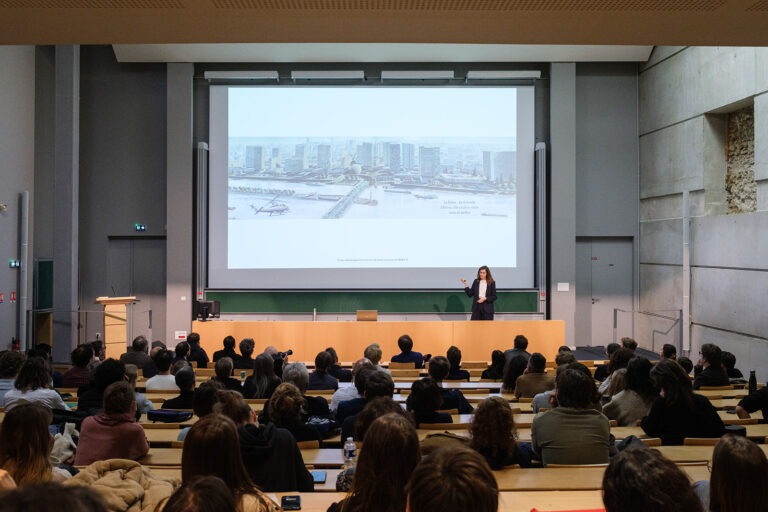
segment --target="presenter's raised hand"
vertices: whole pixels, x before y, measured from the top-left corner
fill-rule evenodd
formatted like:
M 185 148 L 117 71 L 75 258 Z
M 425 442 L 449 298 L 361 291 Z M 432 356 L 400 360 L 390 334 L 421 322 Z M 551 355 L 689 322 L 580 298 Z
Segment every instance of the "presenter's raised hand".
M 464 285 L 466 288 L 468 285 L 467 280 L 462 278 L 461 280 L 460 278 L 461 281 Z

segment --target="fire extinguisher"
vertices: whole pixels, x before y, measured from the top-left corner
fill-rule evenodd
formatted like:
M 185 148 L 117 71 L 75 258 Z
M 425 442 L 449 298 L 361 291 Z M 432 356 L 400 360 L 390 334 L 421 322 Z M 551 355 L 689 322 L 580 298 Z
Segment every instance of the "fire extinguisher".
M 12 350 L 17 352 L 21 349 L 20 348 L 19 342 L 17 338 L 13 337 L 12 340 Z

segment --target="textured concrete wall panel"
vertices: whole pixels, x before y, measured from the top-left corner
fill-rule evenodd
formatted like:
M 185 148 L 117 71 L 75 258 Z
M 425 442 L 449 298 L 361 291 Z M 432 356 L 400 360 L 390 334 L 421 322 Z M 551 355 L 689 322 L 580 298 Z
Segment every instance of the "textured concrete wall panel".
M 692 245 L 691 252 L 693 265 L 756 269 L 768 269 L 768 237 L 766 233 L 768 226 L 768 212 L 733 215 L 725 215 L 702 217 L 694 219 L 691 225 Z
M 652 51 L 648 61 L 642 65 L 641 70 L 645 70 L 674 55 L 680 52 L 686 48 L 685 46 L 655 46 Z
M 704 117 L 700 116 L 696 118 L 644 136 L 640 137 L 640 198 L 665 195 L 703 188 L 702 165 L 702 138 Z
M 701 345 L 708 343 L 713 343 L 720 346 L 722 350 L 732 352 L 736 358 L 736 367 L 744 373 L 745 377 L 749 376 L 749 371 L 755 369 L 758 382 L 765 382 L 768 378 L 768 340 L 715 329 L 699 325 L 694 325 L 691 332 L 692 354 L 698 355 Z
M 640 263 L 673 264 L 682 264 L 683 252 L 682 219 L 665 220 L 642 222 L 640 226 L 641 243 L 640 248 Z
M 641 222 L 655 220 L 671 219 L 676 218 L 681 218 L 682 214 L 682 194 L 671 194 L 667 195 L 647 198 L 640 201 L 640 218 Z
M 647 311 L 676 310 L 681 309 L 682 299 L 682 266 L 640 264 L 640 310 Z

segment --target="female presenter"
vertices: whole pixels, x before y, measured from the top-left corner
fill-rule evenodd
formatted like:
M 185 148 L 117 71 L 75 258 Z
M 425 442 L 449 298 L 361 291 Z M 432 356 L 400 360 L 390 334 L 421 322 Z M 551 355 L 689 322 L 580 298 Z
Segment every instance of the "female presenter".
M 473 298 L 471 320 L 493 320 L 494 314 L 494 308 L 493 303 L 496 299 L 496 286 L 491 274 L 490 269 L 486 266 L 481 266 L 478 270 L 477 277 L 470 288 L 465 278 L 460 280 L 465 286 L 464 290 L 467 295 Z

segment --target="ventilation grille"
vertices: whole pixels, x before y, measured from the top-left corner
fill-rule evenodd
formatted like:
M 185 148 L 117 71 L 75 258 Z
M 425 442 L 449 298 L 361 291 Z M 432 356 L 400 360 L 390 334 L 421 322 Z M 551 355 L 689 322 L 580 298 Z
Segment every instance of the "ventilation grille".
M 182 9 L 185 7 L 181 0 L 0 0 L 0 9 L 7 8 L 48 9 Z
M 215 7 L 221 9 L 307 10 L 344 10 L 365 11 L 369 10 L 448 11 L 668 11 L 713 11 L 725 4 L 728 0 L 210 0 Z
M 746 11 L 768 11 L 768 0 L 761 0 L 746 9 Z

